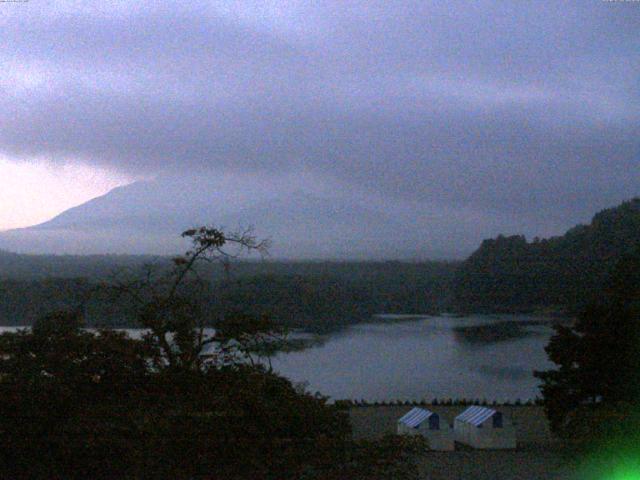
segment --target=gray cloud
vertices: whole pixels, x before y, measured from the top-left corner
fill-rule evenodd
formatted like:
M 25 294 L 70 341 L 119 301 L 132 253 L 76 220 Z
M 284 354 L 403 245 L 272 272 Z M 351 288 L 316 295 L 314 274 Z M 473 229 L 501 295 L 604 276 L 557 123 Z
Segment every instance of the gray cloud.
M 2 5 L 3 48 L 0 52 L 0 153 L 15 158 L 92 163 L 138 174 L 192 170 L 240 175 L 248 171 L 276 175 L 304 171 L 306 183 L 334 183 L 342 193 L 357 192 L 373 201 L 377 198 L 415 215 L 422 210 L 473 216 L 497 230 L 521 229 L 530 234 L 555 234 L 603 207 L 640 193 L 640 7 L 633 3 L 589 1 L 553 2 L 282 2 L 232 3 L 166 2 L 156 5 L 70 3 L 55 7 L 37 3 Z

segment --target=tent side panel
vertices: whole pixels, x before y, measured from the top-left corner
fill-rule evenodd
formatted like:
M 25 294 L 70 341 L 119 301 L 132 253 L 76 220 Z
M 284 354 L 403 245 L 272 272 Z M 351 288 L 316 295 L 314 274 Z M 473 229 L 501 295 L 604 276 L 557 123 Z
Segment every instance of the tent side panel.
M 431 450 L 442 451 L 451 451 L 455 449 L 453 432 L 449 429 L 444 430 L 433 430 L 424 432 L 427 439 L 429 446 Z

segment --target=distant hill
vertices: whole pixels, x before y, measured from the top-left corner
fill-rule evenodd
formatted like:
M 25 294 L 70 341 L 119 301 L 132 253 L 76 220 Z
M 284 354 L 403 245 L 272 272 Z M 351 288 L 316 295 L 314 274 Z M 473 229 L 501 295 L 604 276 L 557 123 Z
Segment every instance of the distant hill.
M 640 246 L 640 198 L 635 198 L 614 208 L 604 210 L 595 215 L 589 225 L 579 225 L 569 230 L 563 236 L 529 242 L 522 236 L 499 237 L 486 241 L 457 269 L 453 285 L 453 296 L 456 307 L 466 312 L 532 311 L 538 309 L 574 309 L 587 301 L 600 289 L 604 288 L 605 282 L 613 266 L 625 255 L 633 254 Z
M 576 309 L 604 288 L 612 268 L 625 256 L 640 253 L 640 199 L 635 199 L 598 213 L 590 224 L 574 227 L 562 236 L 529 242 L 522 236 L 499 237 L 486 241 L 464 262 L 334 261 L 238 261 L 233 264 L 229 278 L 218 264 L 208 265 L 202 273 L 212 281 L 212 311 L 217 315 L 229 310 L 240 310 L 256 314 L 268 313 L 283 324 L 315 330 L 331 329 L 369 319 L 376 313 L 434 313 L 453 310 L 489 313 Z M 167 257 L 114 255 L 27 255 L 0 251 L 0 324 L 29 324 L 45 312 L 74 306 L 97 279 L 106 280 L 111 273 L 124 269 L 134 273 L 142 264 L 152 263 L 161 267 L 169 265 Z M 244 222 L 259 217 L 277 235 L 286 235 L 292 225 L 306 224 L 310 220 L 305 212 L 326 210 L 327 214 L 309 227 L 295 248 L 312 248 L 300 241 L 304 238 L 318 241 L 320 250 L 338 245 L 331 237 L 342 234 L 345 255 L 357 235 L 372 235 L 381 228 L 378 221 L 398 229 L 390 241 L 403 245 L 397 238 L 404 232 L 392 219 L 374 217 L 367 209 L 354 210 L 352 206 L 300 194 L 298 202 L 303 208 L 286 212 L 289 201 L 274 199 L 238 210 L 237 218 Z M 88 305 L 88 320 L 91 325 L 131 325 L 126 306 L 103 302 L 98 298 Z M 79 216 L 72 212 L 51 222 L 56 228 L 69 227 Z M 97 215 L 95 229 L 105 228 L 106 220 Z M 355 211 L 362 225 L 350 225 Z M 46 230 L 47 226 L 40 226 L 30 231 Z M 74 233 L 85 227 L 72 227 Z M 88 212 L 100 212 L 85 206 Z
M 21 280 L 38 280 L 50 278 L 63 278 L 67 279 L 82 278 L 93 280 L 106 280 L 115 273 L 127 269 L 136 269 L 148 264 L 169 265 L 169 258 L 146 255 L 46 255 L 22 254 L 0 250 L 0 280 L 6 279 Z
M 447 219 L 428 218 L 427 214 L 418 219 L 400 220 L 383 211 L 336 197 L 317 196 L 306 192 L 281 190 L 269 185 L 259 192 L 246 186 L 212 182 L 199 179 L 164 178 L 159 180 L 139 182 L 117 188 L 104 195 L 62 213 L 49 221 L 32 227 L 0 232 L 0 249 L 21 253 L 56 254 L 136 254 L 169 255 L 183 252 L 187 246 L 179 236 L 182 231 L 200 225 L 214 225 L 231 231 L 252 226 L 259 237 L 272 239 L 271 257 L 281 259 L 350 259 L 354 260 L 452 258 L 470 251 L 469 245 L 458 248 L 440 234 Z

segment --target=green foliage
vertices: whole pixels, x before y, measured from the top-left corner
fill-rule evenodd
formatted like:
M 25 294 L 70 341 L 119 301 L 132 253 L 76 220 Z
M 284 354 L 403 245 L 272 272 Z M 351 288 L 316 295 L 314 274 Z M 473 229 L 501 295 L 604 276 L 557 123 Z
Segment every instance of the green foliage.
M 57 314 L 43 319 L 31 330 L 0 335 L 0 475 L 4 478 L 63 479 L 108 478 L 163 479 L 219 478 L 224 479 L 259 479 L 408 478 L 413 471 L 409 457 L 416 447 L 391 440 L 382 443 L 352 442 L 347 417 L 338 407 L 327 405 L 326 399 L 301 392 L 287 380 L 261 368 L 243 363 L 199 370 L 155 369 L 149 359 L 153 354 L 144 341 L 131 339 L 114 331 L 90 332 L 82 330 L 75 314 Z
M 582 429 L 575 430 L 569 420 L 575 411 L 583 412 L 591 408 L 598 409 L 623 402 L 636 403 L 640 397 L 640 305 L 640 248 L 632 254 L 624 256 L 614 270 L 607 287 L 602 291 L 600 300 L 589 305 L 581 314 L 572 327 L 558 326 L 546 349 L 550 360 L 557 365 L 557 369 L 535 373 L 543 381 L 542 388 L 545 408 L 553 430 L 564 436 L 577 436 Z
M 302 328 L 319 332 L 332 330 L 361 321 L 369 321 L 372 315 L 382 313 L 424 314 L 435 313 L 444 308 L 447 297 L 448 286 L 454 267 L 447 264 L 417 264 L 389 262 L 388 264 L 357 264 L 337 265 L 326 273 L 264 275 L 233 279 L 216 284 L 216 304 L 211 306 L 221 315 L 224 310 L 241 311 L 254 315 L 267 314 L 279 324 L 293 328 Z
M 212 327 L 219 318 L 230 312 L 241 313 L 255 317 L 268 316 L 279 325 L 321 332 L 334 330 L 360 321 L 369 321 L 374 313 L 411 313 L 422 314 L 435 313 L 447 307 L 448 289 L 456 264 L 432 262 L 418 263 L 388 262 L 246 262 L 234 262 L 226 277 L 222 266 L 204 263 L 199 266 L 200 276 L 207 284 L 192 285 L 193 295 L 202 299 L 200 307 L 205 309 L 207 324 Z M 20 276 L 0 281 L 0 322 L 4 325 L 30 325 L 44 312 L 63 309 L 82 310 L 88 325 L 96 327 L 137 327 L 137 311 L 129 299 L 113 297 L 103 285 L 113 284 L 113 277 L 106 266 L 101 274 L 94 277 L 90 267 L 94 257 L 87 257 L 86 269 L 82 268 L 81 257 L 70 257 L 74 259 L 73 267 L 62 264 L 59 270 L 51 272 L 58 278 L 30 279 Z M 127 280 L 145 280 L 147 271 L 135 257 L 128 257 L 131 263 L 125 271 Z M 165 259 L 154 264 L 154 280 L 172 271 L 174 264 Z M 63 262 L 55 257 L 38 257 L 41 271 L 50 262 Z M 87 275 L 86 279 L 60 278 L 64 274 Z M 123 265 L 114 262 L 110 270 L 123 270 Z
M 0 465 L 5 478 L 87 478 L 91 472 L 101 479 L 100 471 L 108 467 L 110 472 L 118 473 L 133 460 L 130 456 L 135 452 L 127 439 L 135 430 L 131 414 L 132 398 L 141 398 L 148 376 L 145 346 L 116 332 L 91 333 L 80 329 L 80 322 L 76 314 L 63 313 L 49 316 L 38 322 L 31 331 L 0 334 Z M 113 464 L 105 465 L 106 459 L 114 459 Z
M 149 332 L 142 340 L 129 339 L 125 334 L 107 330 L 93 332 L 82 329 L 81 309 L 47 315 L 36 322 L 31 330 L 0 334 L 0 477 L 15 479 L 236 479 L 269 480 L 273 479 L 408 478 L 416 472 L 409 458 L 419 447 L 395 438 L 381 442 L 353 442 L 347 416 L 339 407 L 328 405 L 325 397 L 310 395 L 251 359 L 251 353 L 265 341 L 264 334 L 275 332 L 269 320 L 242 315 L 224 317 L 213 335 L 205 336 L 206 311 L 191 287 L 198 284 L 195 266 L 201 259 L 227 259 L 226 243 L 235 242 L 245 249 L 261 245 L 249 236 L 230 237 L 215 229 L 202 229 L 184 232 L 193 239 L 193 249 L 173 261 L 174 268 L 157 277 L 148 276 L 109 287 L 132 305 L 132 313 Z M 207 345 L 214 353 L 204 354 Z
M 640 197 L 614 208 L 605 210 L 594 216 L 590 225 L 574 227 L 563 236 L 528 243 L 523 236 L 499 237 L 494 240 L 485 240 L 477 251 L 466 260 L 456 274 L 453 286 L 455 304 L 461 311 L 490 312 L 527 312 L 552 308 L 561 310 L 578 311 L 595 299 L 593 295 L 604 287 L 611 270 L 622 257 L 631 252 L 640 245 Z

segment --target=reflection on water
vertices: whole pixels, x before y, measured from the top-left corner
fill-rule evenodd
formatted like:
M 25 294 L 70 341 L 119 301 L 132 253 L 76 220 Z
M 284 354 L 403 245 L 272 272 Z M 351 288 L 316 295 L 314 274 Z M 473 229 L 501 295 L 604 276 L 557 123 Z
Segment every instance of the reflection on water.
M 309 391 L 318 391 L 335 399 L 343 398 L 377 400 L 452 398 L 484 398 L 499 401 L 534 398 L 539 395 L 538 382 L 532 375 L 533 370 L 550 368 L 544 348 L 553 332 L 552 325 L 558 320 L 542 317 L 498 315 L 494 316 L 479 316 L 462 317 L 426 317 L 399 322 L 397 316 L 387 318 L 391 321 L 358 325 L 326 337 L 324 343 L 302 351 L 278 354 L 272 360 L 273 368 L 293 380 L 309 382 Z
M 526 337 L 532 335 L 546 335 L 544 330 L 528 328 L 534 326 L 548 325 L 549 322 L 542 320 L 512 320 L 498 320 L 492 323 L 477 325 L 463 325 L 452 327 L 457 340 L 462 342 L 477 343 L 489 343 Z
M 481 315 L 458 318 L 450 316 L 424 317 L 394 315 L 378 317 L 374 323 L 360 324 L 333 334 L 316 337 L 306 334 L 294 335 L 288 351 L 276 354 L 271 361 L 274 369 L 295 382 L 306 382 L 310 391 L 317 391 L 334 399 L 400 400 L 415 400 L 439 398 L 465 398 L 503 401 L 532 399 L 539 395 L 538 382 L 532 375 L 532 371 L 550 368 L 544 349 L 553 332 L 552 326 L 558 319 L 531 316 Z M 125 329 L 132 337 L 139 338 L 145 331 L 138 329 Z M 17 327 L 0 327 L 0 331 L 16 331 Z M 214 331 L 207 328 L 208 335 Z

